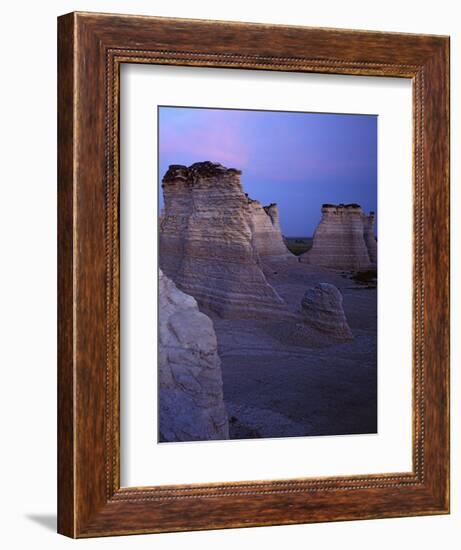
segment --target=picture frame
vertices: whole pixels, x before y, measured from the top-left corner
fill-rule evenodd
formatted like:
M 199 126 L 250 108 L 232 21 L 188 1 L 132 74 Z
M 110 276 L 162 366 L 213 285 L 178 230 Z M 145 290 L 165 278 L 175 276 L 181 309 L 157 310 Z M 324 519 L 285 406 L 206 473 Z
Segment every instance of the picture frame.
M 391 33 L 74 12 L 58 18 L 58 524 L 59 533 L 75 538 L 130 534 L 442 514 L 449 513 L 449 37 Z M 321 478 L 308 477 L 265 481 L 135 487 L 120 487 L 120 259 L 119 220 L 120 66 L 125 63 L 255 70 L 407 78 L 412 80 L 413 98 L 413 246 L 413 469 L 408 472 Z

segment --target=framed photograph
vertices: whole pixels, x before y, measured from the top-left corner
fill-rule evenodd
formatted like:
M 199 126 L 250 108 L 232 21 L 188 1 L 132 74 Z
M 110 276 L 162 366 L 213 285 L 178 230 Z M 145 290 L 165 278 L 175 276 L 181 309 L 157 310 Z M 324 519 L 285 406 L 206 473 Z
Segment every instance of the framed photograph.
M 449 37 L 73 12 L 58 19 L 58 294 L 58 532 L 74 538 L 114 535 L 439 514 L 449 513 Z

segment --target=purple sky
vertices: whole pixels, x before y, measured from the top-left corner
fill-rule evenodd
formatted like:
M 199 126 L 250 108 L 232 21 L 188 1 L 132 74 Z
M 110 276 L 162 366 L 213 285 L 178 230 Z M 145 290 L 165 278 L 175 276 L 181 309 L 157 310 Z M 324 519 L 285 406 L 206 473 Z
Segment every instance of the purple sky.
M 279 206 L 282 231 L 286 236 L 311 236 L 320 219 L 320 208 L 323 203 L 359 203 L 366 212 L 377 209 L 377 117 L 370 115 L 343 115 L 333 114 L 170 107 L 159 107 L 159 182 L 171 164 L 189 164 L 207 160 L 242 170 L 241 182 L 246 193 L 265 204 L 276 202 Z M 161 206 L 163 206 L 163 197 L 159 197 Z

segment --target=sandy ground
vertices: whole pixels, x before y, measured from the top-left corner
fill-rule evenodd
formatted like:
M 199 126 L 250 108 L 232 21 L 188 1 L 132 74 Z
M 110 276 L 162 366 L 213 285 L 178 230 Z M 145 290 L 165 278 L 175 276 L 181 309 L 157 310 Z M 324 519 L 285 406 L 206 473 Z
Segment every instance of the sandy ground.
M 335 284 L 343 294 L 345 312 L 355 340 L 345 343 L 332 343 L 317 333 L 307 334 L 305 338 L 295 337 L 295 323 L 282 323 L 272 320 L 230 320 L 214 319 L 222 365 L 225 403 L 229 414 L 231 438 L 244 438 L 375 433 L 377 426 L 377 329 L 376 325 L 377 289 L 357 284 L 341 274 L 295 262 L 289 266 L 270 266 L 265 271 L 269 281 L 294 311 L 298 308 L 305 290 L 321 282 Z

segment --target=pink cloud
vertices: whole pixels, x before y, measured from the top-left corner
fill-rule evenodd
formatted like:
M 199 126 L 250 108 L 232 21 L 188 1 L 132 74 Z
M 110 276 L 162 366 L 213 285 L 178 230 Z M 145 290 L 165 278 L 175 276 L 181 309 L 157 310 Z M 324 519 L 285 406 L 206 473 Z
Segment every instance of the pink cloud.
M 179 117 L 162 128 L 160 148 L 162 153 L 172 153 L 202 160 L 211 160 L 238 167 L 245 165 L 248 160 L 248 152 L 244 137 L 244 127 L 239 116 L 229 117 L 225 111 L 190 111 L 183 117 Z

